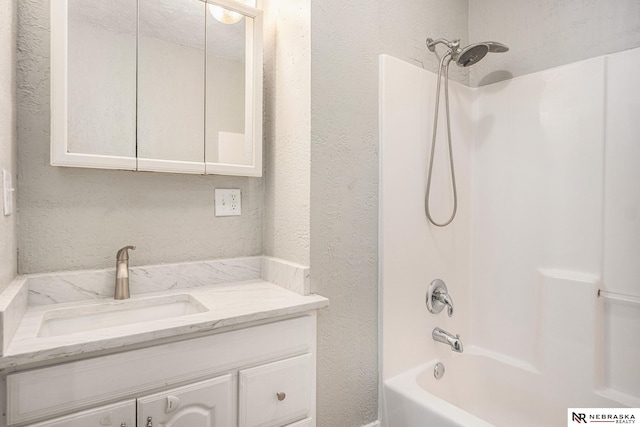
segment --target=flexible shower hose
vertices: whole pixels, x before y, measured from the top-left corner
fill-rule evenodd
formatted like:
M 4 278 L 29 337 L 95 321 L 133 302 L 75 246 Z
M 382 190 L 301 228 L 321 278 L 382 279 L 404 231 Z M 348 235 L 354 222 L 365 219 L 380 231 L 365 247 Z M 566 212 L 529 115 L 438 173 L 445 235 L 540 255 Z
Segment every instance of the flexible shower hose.
M 444 227 L 450 224 L 456 216 L 457 210 L 457 189 L 455 177 L 451 133 L 450 122 L 448 84 L 448 73 L 449 65 L 452 59 L 452 52 L 451 50 L 442 57 L 439 67 L 436 94 L 433 133 L 428 172 L 427 186 L 425 198 L 425 212 L 428 219 L 432 224 L 438 227 Z M 434 159 L 437 131 L 440 89 L 443 71 L 445 76 L 445 103 L 448 144 L 451 177 L 454 201 L 452 213 L 448 220 L 442 223 L 436 222 L 433 218 L 430 211 L 430 193 Z

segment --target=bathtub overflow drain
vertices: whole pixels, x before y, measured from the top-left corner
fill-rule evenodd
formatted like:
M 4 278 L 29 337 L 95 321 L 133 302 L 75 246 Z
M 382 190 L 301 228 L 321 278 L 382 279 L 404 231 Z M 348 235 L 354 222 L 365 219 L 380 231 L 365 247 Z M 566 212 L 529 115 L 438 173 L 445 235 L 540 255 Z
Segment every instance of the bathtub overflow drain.
M 434 377 L 439 380 L 440 379 L 444 376 L 445 370 L 445 366 L 441 363 L 439 362 L 435 364 L 434 371 Z

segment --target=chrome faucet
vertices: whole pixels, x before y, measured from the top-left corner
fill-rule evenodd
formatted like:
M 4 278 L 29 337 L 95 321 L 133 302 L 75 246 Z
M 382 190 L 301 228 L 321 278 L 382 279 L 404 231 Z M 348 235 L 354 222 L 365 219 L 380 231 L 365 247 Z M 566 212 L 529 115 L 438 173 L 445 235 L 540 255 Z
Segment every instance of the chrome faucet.
M 434 293 L 434 299 L 435 299 L 445 305 L 447 305 L 447 312 L 449 317 L 452 317 L 453 313 L 453 301 L 451 297 L 447 293 L 443 292 L 439 292 Z
M 461 353 L 463 352 L 463 345 L 459 334 L 454 336 L 446 331 L 438 327 L 435 327 L 432 333 L 432 336 L 435 341 L 441 342 L 450 345 L 452 350 L 453 351 Z
M 136 246 L 127 246 L 122 248 L 117 252 L 116 259 L 116 274 L 115 293 L 114 298 L 117 300 L 126 299 L 130 298 L 129 283 L 129 269 L 128 262 L 129 258 L 128 249 L 135 250 Z
M 431 313 L 438 314 L 444 307 L 446 305 L 449 318 L 453 315 L 453 300 L 449 294 L 445 283 L 440 279 L 434 279 L 429 285 L 427 290 L 426 303 L 428 309 Z

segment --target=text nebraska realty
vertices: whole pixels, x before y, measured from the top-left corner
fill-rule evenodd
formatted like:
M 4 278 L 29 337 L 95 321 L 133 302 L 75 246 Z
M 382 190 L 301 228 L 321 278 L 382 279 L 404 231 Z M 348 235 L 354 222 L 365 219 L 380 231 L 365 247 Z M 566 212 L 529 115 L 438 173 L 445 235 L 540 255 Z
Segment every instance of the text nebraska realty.
M 631 414 L 589 414 L 589 422 L 598 422 L 605 423 L 607 422 L 617 424 L 636 424 L 636 419 L 635 415 Z M 574 411 L 574 421 L 577 417 L 581 421 L 585 423 L 587 422 L 585 414 L 576 414 Z

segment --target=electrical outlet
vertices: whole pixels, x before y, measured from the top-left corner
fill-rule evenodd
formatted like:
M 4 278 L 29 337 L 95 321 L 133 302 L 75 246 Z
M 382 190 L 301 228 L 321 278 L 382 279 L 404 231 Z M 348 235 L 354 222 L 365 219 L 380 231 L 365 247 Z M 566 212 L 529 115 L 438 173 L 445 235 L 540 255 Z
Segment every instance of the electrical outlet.
M 214 193 L 215 195 L 215 216 L 237 216 L 241 215 L 241 189 L 215 189 Z

